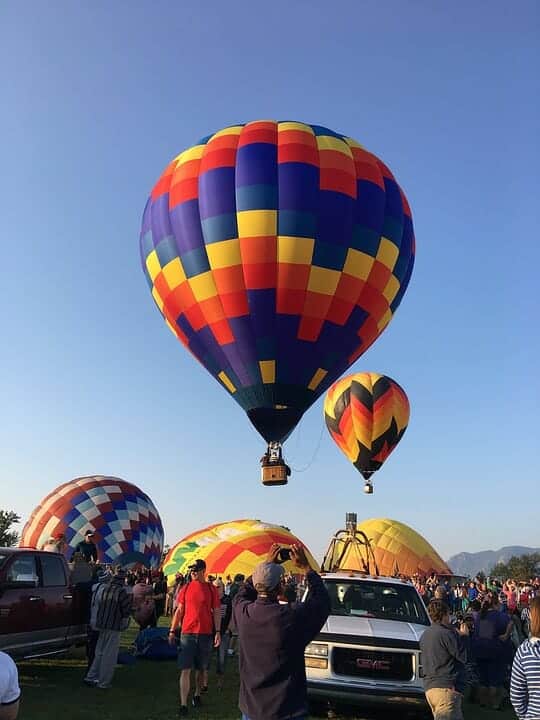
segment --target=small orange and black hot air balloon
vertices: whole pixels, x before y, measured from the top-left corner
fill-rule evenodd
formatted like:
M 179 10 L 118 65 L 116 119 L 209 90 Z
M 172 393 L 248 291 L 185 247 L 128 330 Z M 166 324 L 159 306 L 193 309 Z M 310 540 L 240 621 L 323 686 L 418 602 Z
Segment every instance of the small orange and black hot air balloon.
M 409 401 L 403 389 L 391 378 L 375 373 L 365 372 L 351 375 L 341 379 L 330 387 L 325 397 L 324 410 L 326 424 L 330 434 L 338 446 L 366 480 L 364 491 L 370 495 L 373 491 L 371 477 L 380 467 L 399 442 L 408 425 L 410 410 Z

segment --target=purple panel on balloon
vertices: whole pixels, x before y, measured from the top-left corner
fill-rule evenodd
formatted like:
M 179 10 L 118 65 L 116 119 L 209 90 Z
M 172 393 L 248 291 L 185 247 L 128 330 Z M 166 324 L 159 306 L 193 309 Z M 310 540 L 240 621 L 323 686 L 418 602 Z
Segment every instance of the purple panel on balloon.
M 278 165 L 279 189 L 279 209 L 288 210 L 295 210 L 301 212 L 316 212 L 319 196 L 319 169 L 312 165 L 300 163 L 283 163 Z
M 319 195 L 318 211 L 317 240 L 332 244 L 338 244 L 342 246 L 346 246 L 350 245 L 353 225 L 353 216 L 355 200 L 344 194 L 332 191 L 321 191 Z
M 227 359 L 237 376 L 240 382 L 242 387 L 247 387 L 256 384 L 260 382 L 260 377 L 253 377 L 249 372 L 246 366 L 248 363 L 244 349 L 239 347 L 238 342 L 223 346 L 223 351 Z
M 166 194 L 162 195 L 152 202 L 151 209 L 151 220 L 154 245 L 157 245 L 163 238 L 172 235 L 172 229 L 169 214 L 169 196 L 167 192 Z
M 198 200 L 194 199 L 177 205 L 170 213 L 172 228 L 180 255 L 204 245 L 204 241 L 201 227 Z
M 271 328 L 275 322 L 276 298 L 276 291 L 273 289 L 265 289 L 261 290 L 251 290 L 247 291 L 252 326 L 256 337 L 263 337 L 271 333 Z
M 202 174 L 199 178 L 199 202 L 200 216 L 202 220 L 212 217 L 236 212 L 235 183 L 235 169 L 231 167 L 223 167 L 210 170 Z
M 357 181 L 357 199 L 354 209 L 354 221 L 355 223 L 377 231 L 381 229 L 384 221 L 385 209 L 385 196 L 384 191 L 374 183 L 364 180 Z
M 250 185 L 276 185 L 278 180 L 277 167 L 277 146 L 272 144 L 264 143 L 254 143 L 239 147 L 236 159 L 236 185 L 239 187 Z
M 255 338 L 254 330 L 251 323 L 251 318 L 247 316 L 228 319 L 229 323 L 237 345 L 241 348 L 246 358 L 246 364 L 252 363 L 257 360 Z
M 150 206 L 151 208 L 152 200 L 150 196 L 146 203 L 143 214 L 141 228 L 141 236 L 144 236 L 151 228 L 151 211 Z

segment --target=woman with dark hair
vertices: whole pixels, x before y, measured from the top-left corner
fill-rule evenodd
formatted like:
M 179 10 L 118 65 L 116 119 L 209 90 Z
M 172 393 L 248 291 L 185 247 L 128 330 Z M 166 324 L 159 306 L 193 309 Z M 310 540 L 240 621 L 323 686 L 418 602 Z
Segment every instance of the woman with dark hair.
M 531 636 L 521 644 L 517 651 L 513 661 L 510 694 L 512 704 L 519 720 L 531 720 L 540 718 L 540 597 L 535 597 L 530 604 L 530 628 Z
M 489 591 L 483 599 L 480 612 L 475 616 L 475 629 L 472 647 L 478 670 L 479 678 L 478 698 L 480 705 L 489 707 L 493 709 L 500 709 L 504 698 L 504 685 L 506 668 L 509 661 L 509 656 L 507 642 L 514 625 L 507 615 L 499 610 L 498 597 Z

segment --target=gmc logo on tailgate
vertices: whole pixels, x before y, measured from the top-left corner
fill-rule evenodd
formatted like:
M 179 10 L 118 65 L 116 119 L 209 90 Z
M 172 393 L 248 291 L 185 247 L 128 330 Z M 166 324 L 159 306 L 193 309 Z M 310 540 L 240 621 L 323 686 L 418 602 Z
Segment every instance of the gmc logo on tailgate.
M 384 671 L 388 671 L 391 669 L 391 665 L 390 661 L 386 660 L 375 660 L 367 658 L 360 658 L 362 657 L 356 659 L 356 664 L 357 668 L 361 670 Z

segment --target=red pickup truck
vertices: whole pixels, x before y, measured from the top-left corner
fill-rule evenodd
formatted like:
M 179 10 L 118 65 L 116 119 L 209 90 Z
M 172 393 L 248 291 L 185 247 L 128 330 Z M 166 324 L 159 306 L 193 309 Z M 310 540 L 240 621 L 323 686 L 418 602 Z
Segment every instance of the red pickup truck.
M 64 651 L 75 645 L 83 645 L 87 636 L 86 616 L 88 608 L 88 588 L 72 587 L 69 568 L 64 557 L 59 554 L 40 551 L 28 548 L 0 548 L 0 649 L 17 659 L 36 657 L 53 654 Z

